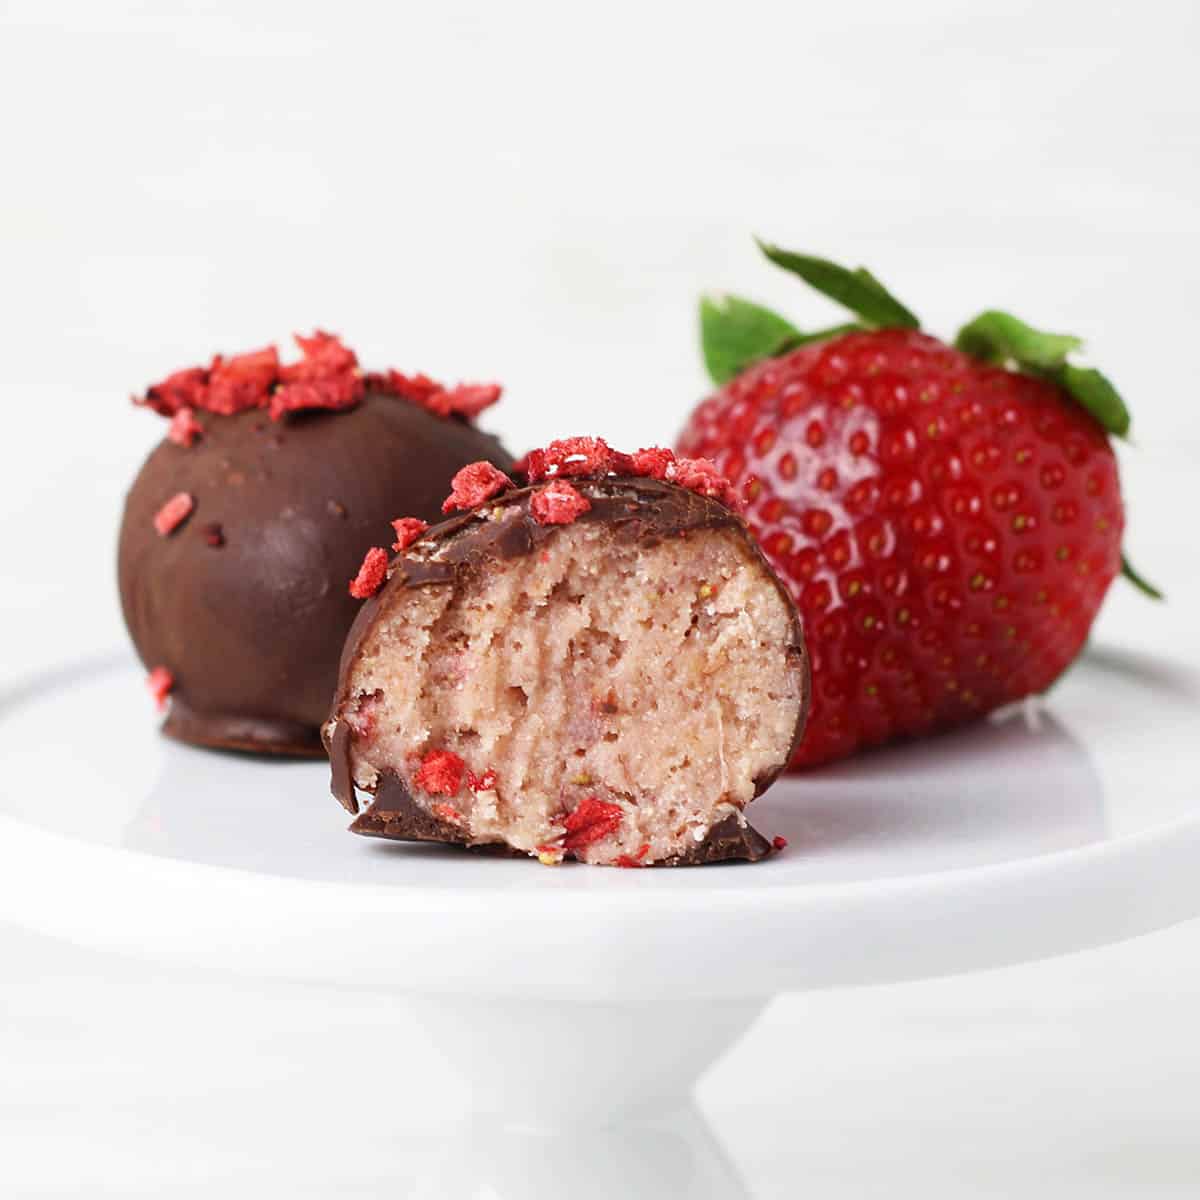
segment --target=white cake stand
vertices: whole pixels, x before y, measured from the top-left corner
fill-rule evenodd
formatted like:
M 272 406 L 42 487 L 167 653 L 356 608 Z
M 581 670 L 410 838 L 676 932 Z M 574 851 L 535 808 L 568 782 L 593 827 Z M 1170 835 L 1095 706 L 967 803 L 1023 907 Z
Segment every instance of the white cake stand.
M 1150 658 L 1099 648 L 1076 667 L 1045 703 L 948 737 L 876 754 L 778 785 L 754 807 L 755 825 L 791 845 L 766 863 L 685 870 L 618 871 L 478 857 L 453 849 L 385 844 L 343 834 L 344 814 L 327 793 L 327 768 L 313 763 L 272 762 L 181 747 L 158 736 L 139 670 L 124 655 L 68 667 L 10 691 L 0 702 L 5 771 L 0 806 L 0 918 L 96 948 L 243 974 L 386 989 L 396 996 L 395 1029 L 364 1032 L 363 1052 L 374 1038 L 429 1038 L 465 1075 L 476 1110 L 504 1116 L 463 1126 L 430 1181 L 428 1195 L 474 1195 L 484 1180 L 498 1197 L 552 1195 L 563 1177 L 548 1171 L 544 1194 L 512 1140 L 513 1128 L 529 1130 L 541 1162 L 571 1161 L 574 1196 L 666 1195 L 686 1163 L 690 1195 L 738 1196 L 739 1183 L 688 1101 L 696 1077 L 749 1026 L 772 996 L 785 991 L 895 981 L 1016 963 L 1131 937 L 1200 914 L 1200 673 Z M 619 1179 L 605 1169 L 618 1145 L 624 1164 Z M 634 1117 L 658 1122 L 652 1133 L 635 1133 Z

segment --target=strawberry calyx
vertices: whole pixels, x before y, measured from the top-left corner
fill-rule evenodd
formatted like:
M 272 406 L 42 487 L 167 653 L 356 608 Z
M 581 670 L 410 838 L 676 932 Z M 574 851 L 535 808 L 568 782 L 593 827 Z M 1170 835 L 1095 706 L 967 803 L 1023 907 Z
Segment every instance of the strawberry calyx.
M 855 314 L 870 327 L 920 329 L 920 322 L 916 315 L 891 294 L 866 267 L 847 269 L 824 258 L 793 252 L 756 239 L 758 246 L 771 262 L 799 276 L 817 290 L 833 299 Z
M 1122 552 L 1121 559 L 1121 573 L 1123 577 L 1141 591 L 1148 598 L 1161 601 L 1165 599 L 1165 594 L 1133 568 L 1126 555 Z
M 1008 367 L 1047 378 L 1056 383 L 1097 420 L 1108 433 L 1121 438 L 1127 437 L 1130 426 L 1130 414 L 1124 402 L 1109 380 L 1097 369 L 1080 367 L 1067 361 L 1068 356 L 1083 346 L 1083 340 L 1073 335 L 1048 333 L 1035 329 L 1011 314 L 997 310 L 987 310 L 962 327 L 955 340 L 956 348 L 972 357 L 990 364 Z
M 737 296 L 704 297 L 700 306 L 701 343 L 706 366 L 715 383 L 724 384 L 758 360 L 780 356 L 808 343 L 827 340 L 848 332 L 884 328 L 919 329 L 920 320 L 865 267 L 847 269 L 825 258 L 793 252 L 756 239 L 758 246 L 770 261 L 794 274 L 853 313 L 857 320 L 807 332 L 801 331 L 788 320 L 761 305 Z
M 757 362 L 782 355 L 808 343 L 828 340 L 849 332 L 889 328 L 920 329 L 920 320 L 865 267 L 849 269 L 821 257 L 798 253 L 755 239 L 768 260 L 797 276 L 856 315 L 854 321 L 809 332 L 802 331 L 785 318 L 756 303 L 737 296 L 703 297 L 700 306 L 701 351 L 710 377 L 720 387 Z M 958 350 L 982 362 L 1041 377 L 1056 384 L 1112 436 L 1127 440 L 1131 422 L 1129 410 L 1110 380 L 1098 370 L 1069 362 L 1069 355 L 1082 347 L 1083 341 L 1074 335 L 1043 332 L 1002 310 L 985 310 L 960 329 L 954 343 Z M 1122 575 L 1148 597 L 1163 600 L 1163 593 L 1137 572 L 1122 555 Z
M 1131 422 L 1129 410 L 1111 382 L 1098 369 L 1079 366 L 1068 361 L 1068 355 L 1083 347 L 1083 340 L 1073 335 L 1049 333 L 1035 329 L 1011 314 L 1000 310 L 986 310 L 962 327 L 955 340 L 955 348 L 980 361 L 1038 376 L 1053 382 L 1094 418 L 1108 434 L 1126 440 Z M 1121 574 L 1150 599 L 1162 600 L 1164 594 L 1136 570 L 1123 553 L 1121 561 Z

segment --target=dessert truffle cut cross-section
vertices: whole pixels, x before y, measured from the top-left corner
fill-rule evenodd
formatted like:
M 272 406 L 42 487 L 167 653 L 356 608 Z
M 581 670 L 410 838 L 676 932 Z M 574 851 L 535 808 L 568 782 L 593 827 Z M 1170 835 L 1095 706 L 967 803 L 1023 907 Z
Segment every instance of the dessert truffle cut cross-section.
M 801 734 L 807 705 L 808 671 L 796 610 L 733 508 L 727 488 L 711 468 L 669 454 L 620 456 L 594 439 L 573 439 L 527 457 L 523 470 L 531 484 L 494 493 L 406 545 L 390 566 L 388 579 L 364 606 L 347 642 L 335 707 L 323 731 L 332 761 L 334 793 L 356 817 L 350 829 L 369 836 L 503 848 L 553 864 L 569 857 L 595 864 L 635 867 L 763 858 L 773 847 L 747 823 L 743 810 L 783 769 Z M 587 441 L 603 452 L 567 453 L 561 448 Z M 471 467 L 451 493 L 470 496 Z M 374 796 L 360 813 L 356 788 Z

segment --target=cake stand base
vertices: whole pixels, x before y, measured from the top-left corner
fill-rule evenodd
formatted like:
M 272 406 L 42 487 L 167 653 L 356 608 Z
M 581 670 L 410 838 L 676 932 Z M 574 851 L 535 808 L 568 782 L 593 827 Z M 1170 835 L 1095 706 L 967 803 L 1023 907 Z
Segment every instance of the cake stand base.
M 472 1111 L 508 1128 L 543 1134 L 616 1125 L 647 1114 L 663 1115 L 687 1111 L 696 1079 L 747 1030 L 765 1007 L 766 999 L 728 1001 L 672 997 L 641 1005 L 591 1004 L 513 999 L 416 997 L 399 999 L 408 1027 L 420 1029 L 467 1086 Z

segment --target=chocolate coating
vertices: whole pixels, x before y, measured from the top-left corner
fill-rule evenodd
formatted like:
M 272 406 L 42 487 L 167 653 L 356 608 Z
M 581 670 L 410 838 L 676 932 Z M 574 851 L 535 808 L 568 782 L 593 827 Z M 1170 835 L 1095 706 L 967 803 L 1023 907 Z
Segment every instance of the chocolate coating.
M 127 496 L 118 549 L 119 586 L 125 622 L 146 668 L 166 666 L 176 678 L 164 732 L 194 744 L 278 754 L 320 756 L 320 728 L 334 691 L 343 641 L 361 606 L 347 591 L 368 547 L 391 544 L 390 520 L 404 515 L 436 520 L 451 477 L 464 465 L 484 458 L 506 471 L 513 462 L 497 440 L 458 418 L 442 419 L 399 397 L 370 394 L 348 411 L 297 413 L 275 423 L 261 409 L 230 416 L 198 413 L 205 434 L 189 448 L 164 440 L 148 457 Z M 156 533 L 152 520 L 165 501 L 181 491 L 194 497 L 195 508 L 183 523 L 165 538 Z
M 460 828 L 431 814 L 415 801 L 402 779 L 393 773 L 387 772 L 382 774 L 377 784 L 374 803 L 351 822 L 350 831 L 365 836 L 397 841 L 426 842 L 466 846 L 473 851 L 512 857 L 524 857 L 520 852 L 501 844 L 472 844 L 465 841 Z M 720 862 L 746 861 L 756 862 L 768 857 L 772 850 L 771 843 L 735 812 L 711 827 L 705 839 L 686 853 L 650 866 L 697 866 Z
M 475 510 L 442 522 L 390 563 L 388 582 L 363 605 L 344 646 L 334 707 L 324 733 L 332 765 L 331 792 L 352 815 L 360 813 L 350 762 L 351 738 L 349 727 L 337 717 L 350 695 L 350 681 L 365 638 L 395 589 L 450 585 L 492 563 L 535 553 L 561 527 L 537 523 L 529 507 L 539 485 L 509 491 Z M 570 480 L 592 505 L 575 520 L 608 525 L 615 537 L 648 545 L 703 529 L 727 529 L 737 533 L 777 588 L 791 614 L 791 632 L 785 652 L 808 666 L 798 613 L 785 586 L 780 582 L 741 518 L 724 504 L 669 483 L 647 478 L 605 477 Z M 376 786 L 376 801 L 349 826 L 352 832 L 390 839 L 465 844 L 461 829 L 431 816 L 416 802 L 398 776 L 384 772 Z M 702 843 L 664 865 L 693 865 L 733 859 L 757 861 L 771 852 L 770 843 L 735 813 L 714 825 Z M 784 771 L 802 737 L 808 710 L 810 689 L 806 688 L 789 749 L 772 771 L 754 781 L 756 798 Z M 486 514 L 500 505 L 506 510 L 505 520 L 491 521 Z M 515 519 L 507 515 L 513 507 L 519 511 Z

